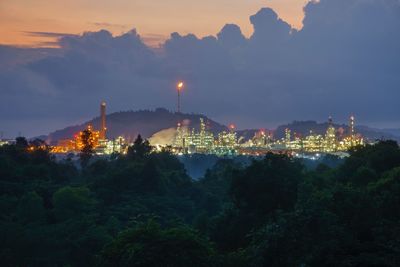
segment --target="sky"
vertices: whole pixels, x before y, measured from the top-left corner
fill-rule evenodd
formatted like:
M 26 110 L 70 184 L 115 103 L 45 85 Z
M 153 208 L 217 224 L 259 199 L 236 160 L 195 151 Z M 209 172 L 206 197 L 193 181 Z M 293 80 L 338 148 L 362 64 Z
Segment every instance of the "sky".
M 49 32 L 78 34 L 87 31 L 94 31 L 102 29 L 106 29 L 115 34 L 120 34 L 132 28 L 137 28 L 144 41 L 151 46 L 157 46 L 173 32 L 184 34 L 193 33 L 200 37 L 216 34 L 225 23 L 234 23 L 241 26 L 243 33 L 248 36 L 253 30 L 248 20 L 248 16 L 258 11 L 261 7 L 268 6 L 273 8 L 287 21 L 296 28 L 301 28 L 303 15 L 302 9 L 307 0 L 204 0 L 200 1 L 172 0 L 72 0 L 65 1 L 56 0 L 0 0 L 0 44 L 32 46 L 53 46 L 50 42 L 54 40 L 54 36 L 43 36 L 32 32 Z
M 233 123 L 240 128 L 271 128 L 295 120 L 309 120 L 326 121 L 330 115 L 337 122 L 347 122 L 350 115 L 356 115 L 357 123 L 382 128 L 400 128 L 400 89 L 400 0 L 326 0 L 303 2 L 293 0 L 247 1 L 187 1 L 180 0 L 160 1 L 103 1 L 99 0 L 63 1 L 8 1 L 0 0 L 0 43 L 9 45 L 0 45 L 0 132 L 11 138 L 19 133 L 28 136 L 39 135 L 74 124 L 78 124 L 97 116 L 99 103 L 105 99 L 109 112 L 163 107 L 176 110 L 176 82 L 183 79 L 186 85 L 182 97 L 182 111 L 187 112 L 202 113 L 217 121 L 227 124 Z

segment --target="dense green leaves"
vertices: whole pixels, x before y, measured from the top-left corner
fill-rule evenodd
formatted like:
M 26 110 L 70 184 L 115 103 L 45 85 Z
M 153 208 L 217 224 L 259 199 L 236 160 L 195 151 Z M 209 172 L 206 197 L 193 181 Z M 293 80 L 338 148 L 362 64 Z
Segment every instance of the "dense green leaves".
M 276 210 L 287 210 L 293 208 L 297 197 L 297 187 L 300 181 L 304 179 L 302 172 L 302 167 L 300 163 L 282 155 L 275 155 L 271 153 L 266 155 L 264 159 L 260 161 L 255 161 L 247 168 L 241 171 L 236 172 L 233 176 L 233 181 L 231 189 L 231 195 L 236 206 L 240 209 L 251 212 L 255 212 L 261 216 L 266 215 Z
M 168 152 L 152 153 L 146 141 L 138 138 L 127 156 L 116 155 L 110 159 L 93 158 L 82 171 L 76 168 L 77 163 L 68 159 L 56 161 L 48 152 L 47 147 L 38 140 L 30 142 L 20 137 L 15 145 L 0 147 L 0 245 L 1 266 L 238 266 L 400 266 L 400 149 L 395 142 L 385 141 L 355 149 L 341 165 L 337 158 L 327 157 L 320 165 L 307 163 L 309 169 L 299 161 L 284 155 L 269 154 L 244 166 L 231 159 L 221 159 L 197 182 L 188 176 L 182 163 Z
M 134 267 L 159 267 L 163 266 L 168 267 L 184 267 L 188 266 L 199 267 L 205 267 L 212 266 L 214 253 L 210 243 L 206 239 L 190 228 L 184 226 L 180 226 L 163 229 L 158 224 L 153 221 L 149 221 L 139 225 L 132 229 L 123 232 L 110 244 L 105 247 L 99 260 L 99 266 Z
M 91 210 L 94 204 L 94 200 L 91 198 L 91 194 L 88 188 L 84 187 L 77 187 L 75 188 L 68 186 L 61 188 L 54 193 L 53 198 L 54 210 L 56 217 L 60 220 L 72 219 L 88 212 Z

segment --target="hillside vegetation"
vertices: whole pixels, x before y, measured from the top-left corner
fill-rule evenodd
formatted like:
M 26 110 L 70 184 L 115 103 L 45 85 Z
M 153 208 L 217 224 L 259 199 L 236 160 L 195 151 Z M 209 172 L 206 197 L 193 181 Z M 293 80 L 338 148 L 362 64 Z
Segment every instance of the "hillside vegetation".
M 110 161 L 94 157 L 83 169 L 77 169 L 71 160 L 56 162 L 45 148 L 27 149 L 28 143 L 21 137 L 16 144 L 0 147 L 0 254 L 1 266 L 205 266 L 400 266 L 400 150 L 396 142 L 386 141 L 354 149 L 344 163 L 334 168 L 322 164 L 312 170 L 305 168 L 301 162 L 283 155 L 267 154 L 264 158 L 243 166 L 229 159 L 220 159 L 198 182 L 191 179 L 178 159 L 166 151 L 159 153 L 150 153 L 146 142 L 137 141 L 126 156 L 115 155 Z

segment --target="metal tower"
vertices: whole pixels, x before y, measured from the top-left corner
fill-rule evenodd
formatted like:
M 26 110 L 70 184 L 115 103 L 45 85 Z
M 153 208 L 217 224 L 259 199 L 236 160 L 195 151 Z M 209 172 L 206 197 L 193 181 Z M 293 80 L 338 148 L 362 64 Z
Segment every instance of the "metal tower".
M 354 145 L 355 137 L 355 118 L 352 114 L 350 117 L 349 123 L 350 139 L 352 147 Z
M 177 103 L 177 112 L 180 113 L 181 113 L 181 90 L 183 89 L 184 85 L 185 84 L 181 81 L 182 82 L 178 82 L 177 87 L 178 102 Z
M 105 140 L 106 138 L 106 129 L 107 131 L 106 124 L 106 103 L 103 101 L 100 106 L 100 116 L 101 122 L 100 135 L 100 139 Z
M 353 136 L 355 135 L 355 118 L 352 114 L 352 116 L 350 116 L 349 128 L 350 130 L 350 135 Z

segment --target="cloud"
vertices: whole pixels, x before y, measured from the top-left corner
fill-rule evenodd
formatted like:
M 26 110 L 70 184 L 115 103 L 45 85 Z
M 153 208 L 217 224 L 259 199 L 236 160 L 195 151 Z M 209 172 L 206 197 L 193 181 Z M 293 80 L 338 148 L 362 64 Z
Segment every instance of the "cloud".
M 10 46 L 0 45 L 0 72 L 17 66 L 24 65 L 30 62 L 38 60 L 51 55 L 57 54 L 59 50 L 48 48 L 32 48 L 16 47 Z
M 240 27 L 234 24 L 226 24 L 217 35 L 218 40 L 219 42 L 224 48 L 228 50 L 237 49 L 241 48 L 245 46 L 247 41 L 245 37 L 242 33 Z
M 89 24 L 99 27 L 104 28 L 118 28 L 123 30 L 129 27 L 129 25 L 125 24 L 118 24 L 106 22 L 89 22 Z
M 396 0 L 322 0 L 309 2 L 305 7 L 304 28 L 295 31 L 271 9 L 266 8 L 249 17 L 255 31 L 249 38 L 245 38 L 236 24 L 226 24 L 217 35 L 200 38 L 192 34 L 172 33 L 162 46 L 162 53 L 156 53 L 145 43 L 162 37 L 157 35 L 139 35 L 135 29 L 117 37 L 105 30 L 74 35 L 59 36 L 59 49 L 40 56 L 30 56 L 30 61 L 20 61 L 24 53 L 39 55 L 39 50 L 26 51 L 0 47 L 0 57 L 14 64 L 0 63 L 0 98 L 3 104 L 18 101 L 16 105 L 0 110 L 0 119 L 24 120 L 47 117 L 48 121 L 77 121 L 97 115 L 97 104 L 105 98 L 113 111 L 127 109 L 165 107 L 174 110 L 176 103 L 175 81 L 185 79 L 186 86 L 182 96 L 182 107 L 185 112 L 201 112 L 225 123 L 235 122 L 239 127 L 256 127 L 271 128 L 280 123 L 298 119 L 310 119 L 325 120 L 330 114 L 337 120 L 345 122 L 350 112 L 372 125 L 384 121 L 395 127 L 399 126 L 398 116 L 400 109 L 398 104 L 400 80 L 398 73 L 400 66 L 400 2 Z
M 30 31 L 23 31 L 22 33 L 27 36 L 40 38 L 38 39 L 41 41 L 36 41 L 33 46 L 44 48 L 42 47 L 53 48 L 59 48 L 59 40 L 64 37 L 70 36 L 71 37 L 75 37 L 79 35 L 67 33 L 53 32 Z
M 154 49 L 157 48 L 159 48 L 168 38 L 167 36 L 160 34 L 145 34 L 141 35 L 141 38 L 145 44 Z
M 51 32 L 32 31 L 23 31 L 24 34 L 29 36 L 40 37 L 55 38 L 59 38 L 67 36 L 77 36 L 79 35 L 67 33 Z
M 254 32 L 250 39 L 252 42 L 265 44 L 278 43 L 278 44 L 289 39 L 290 36 L 291 26 L 287 23 L 278 17 L 278 15 L 272 9 L 268 8 L 263 8 L 255 14 L 250 17 L 250 22 L 253 24 Z

